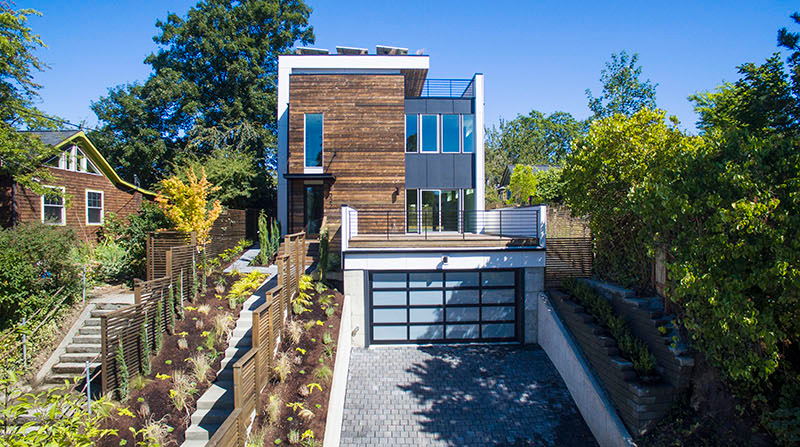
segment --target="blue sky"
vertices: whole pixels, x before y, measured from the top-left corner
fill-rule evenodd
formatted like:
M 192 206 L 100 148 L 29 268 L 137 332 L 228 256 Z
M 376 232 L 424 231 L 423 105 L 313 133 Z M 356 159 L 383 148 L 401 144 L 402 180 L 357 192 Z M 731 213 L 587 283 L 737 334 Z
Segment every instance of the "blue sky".
M 612 52 L 639 52 L 644 77 L 658 83 L 657 98 L 658 105 L 682 120 L 683 127 L 693 130 L 696 117 L 686 96 L 713 89 L 722 82 L 737 80 L 736 66 L 746 62 L 761 62 L 776 50 L 777 29 L 790 25 L 789 15 L 800 7 L 791 1 L 607 1 L 469 1 L 407 0 L 400 2 L 330 0 L 309 2 L 314 10 L 310 19 L 317 37 L 315 46 L 333 50 L 336 45 L 366 47 L 373 53 L 376 43 L 408 47 L 411 53 L 421 48 L 431 56 L 430 78 L 469 78 L 475 71 L 486 74 L 486 107 L 487 125 L 497 124 L 500 118 L 510 119 L 535 109 L 547 113 L 565 110 L 580 119 L 589 116 L 585 88 L 600 95 L 599 74 Z M 98 123 L 89 105 L 114 86 L 147 78 L 150 69 L 141 61 L 156 48 L 151 38 L 156 34 L 155 21 L 171 12 L 183 15 L 196 0 L 80 1 L 18 0 L 17 7 L 38 9 L 44 16 L 31 18 L 30 24 L 48 46 L 38 54 L 51 68 L 35 77 L 42 86 L 40 108 L 74 122 Z

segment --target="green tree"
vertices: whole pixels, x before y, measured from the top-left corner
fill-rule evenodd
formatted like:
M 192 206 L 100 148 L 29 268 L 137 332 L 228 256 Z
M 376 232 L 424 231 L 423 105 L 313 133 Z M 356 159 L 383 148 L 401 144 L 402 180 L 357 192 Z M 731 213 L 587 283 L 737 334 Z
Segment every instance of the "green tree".
M 603 86 L 602 93 L 599 97 L 594 97 L 590 89 L 586 89 L 590 109 L 593 113 L 595 118 L 601 118 L 616 114 L 621 114 L 629 116 L 644 108 L 655 109 L 656 105 L 655 97 L 657 84 L 652 84 L 650 80 L 640 81 L 642 69 L 638 64 L 638 53 L 629 56 L 625 50 L 618 54 L 612 53 L 610 61 L 606 62 L 605 68 L 601 70 L 600 80 Z
M 494 127 L 487 132 L 486 143 L 486 183 L 491 188 L 497 188 L 507 167 L 518 164 L 540 164 L 551 165 L 561 163 L 571 151 L 573 142 L 585 133 L 585 123 L 574 119 L 569 113 L 557 112 L 547 116 L 535 110 L 526 115 L 519 115 L 511 121 L 501 121 L 499 128 Z
M 162 48 L 144 60 L 153 68 L 153 74 L 143 83 L 117 87 L 91 106 L 105 126 L 94 137 L 106 145 L 108 158 L 127 177 L 137 176 L 145 186 L 152 186 L 169 174 L 170 164 L 180 161 L 175 157 L 192 154 L 202 161 L 219 158 L 219 154 L 247 153 L 261 170 L 275 169 L 275 156 L 277 56 L 288 52 L 298 42 L 304 44 L 313 43 L 314 37 L 308 20 L 311 10 L 302 0 L 202 0 L 183 17 L 173 14 L 156 24 L 161 33 L 153 38 Z M 274 183 L 261 176 L 247 177 L 250 203 L 257 203 L 270 196 Z M 247 194 L 234 199 L 247 199 Z
M 43 164 L 59 152 L 41 143 L 39 139 L 29 134 L 17 132 L 21 129 L 42 129 L 51 128 L 56 125 L 55 121 L 33 106 L 41 86 L 33 81 L 34 72 L 46 70 L 46 65 L 35 56 L 35 50 L 45 46 L 39 36 L 27 25 L 28 17 L 41 15 L 36 11 L 31 9 L 13 10 L 0 2 L 0 176 L 8 176 L 14 178 L 16 182 L 29 188 L 39 195 L 46 191 L 42 185 L 52 178 Z

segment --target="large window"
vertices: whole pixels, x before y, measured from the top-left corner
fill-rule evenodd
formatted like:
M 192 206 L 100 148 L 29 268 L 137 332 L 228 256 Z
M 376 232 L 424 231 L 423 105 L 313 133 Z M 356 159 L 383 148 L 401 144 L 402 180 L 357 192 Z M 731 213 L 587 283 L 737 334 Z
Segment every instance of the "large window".
M 436 189 L 428 190 L 407 189 L 406 194 L 406 232 L 411 233 L 438 231 L 462 232 L 465 228 L 465 214 L 463 211 L 465 206 L 474 211 L 474 190 L 440 190 Z M 473 202 L 469 205 L 463 198 L 465 194 L 469 194 L 468 198 Z M 474 221 L 475 215 L 466 216 Z
M 422 152 L 438 152 L 438 115 L 423 115 L 421 119 L 422 121 Z
M 417 115 L 406 115 L 406 152 L 417 152 L 418 136 L 418 130 Z
M 457 153 L 460 151 L 459 124 L 459 115 L 442 115 L 442 152 L 449 153 Z
M 322 168 L 323 150 L 323 114 L 305 114 L 305 131 L 304 135 L 305 149 L 305 167 Z
M 406 231 L 409 233 L 417 233 L 419 230 L 418 199 L 418 189 L 408 189 L 406 192 L 406 218 L 407 226 Z
M 63 187 L 47 187 L 54 192 L 47 192 L 43 195 L 41 200 L 42 210 L 42 222 L 47 224 L 56 225 L 65 225 L 65 215 L 64 198 L 63 196 L 65 191 Z M 61 195 L 57 194 L 60 189 Z
M 475 148 L 475 126 L 474 115 L 462 115 L 463 143 L 463 153 L 470 153 L 474 152 Z
M 86 221 L 87 225 L 102 225 L 104 216 L 103 201 L 103 191 L 86 190 Z
M 45 163 L 46 165 L 66 170 L 96 174 L 101 174 L 93 163 L 78 146 L 74 145 L 66 149 L 59 155 L 54 157 Z

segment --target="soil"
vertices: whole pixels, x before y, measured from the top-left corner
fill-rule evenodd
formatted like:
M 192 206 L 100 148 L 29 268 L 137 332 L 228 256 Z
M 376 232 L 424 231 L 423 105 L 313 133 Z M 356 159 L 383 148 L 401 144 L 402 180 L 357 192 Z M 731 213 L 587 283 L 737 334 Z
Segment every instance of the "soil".
M 331 379 L 324 380 L 314 377 L 313 370 L 322 365 L 328 366 L 333 372 L 334 367 L 343 300 L 343 296 L 337 289 L 330 289 L 321 294 L 310 293 L 313 303 L 311 312 L 304 312 L 301 316 L 292 315 L 291 317 L 304 323 L 315 322 L 310 330 L 305 330 L 299 343 L 295 345 L 284 329 L 278 351 L 287 353 L 293 358 L 292 371 L 283 384 L 274 376 L 261 395 L 261 404 L 254 425 L 254 434 L 260 426 L 265 440 L 264 445 L 274 445 L 276 439 L 281 439 L 283 445 L 288 444 L 288 435 L 291 430 L 295 430 L 301 435 L 311 429 L 318 445 L 322 445 L 325 428 L 331 384 Z M 266 413 L 270 396 L 278 396 L 282 402 L 280 416 L 275 424 L 269 423 Z M 333 295 L 334 314 L 328 318 L 317 299 L 322 295 Z M 313 417 L 305 419 L 297 414 L 298 412 L 287 406 L 288 403 L 302 403 L 303 407 L 313 412 Z M 326 355 L 322 336 L 328 332 L 333 341 L 329 344 L 334 348 L 331 356 Z M 320 384 L 321 390 L 314 386 L 310 394 L 300 392 L 301 388 L 308 389 L 308 384 Z
M 228 343 L 227 339 L 217 339 L 215 345 L 217 356 L 211 364 L 208 381 L 197 385 L 196 390 L 192 397 L 188 414 L 177 410 L 170 399 L 169 393 L 173 383 L 170 379 L 163 380 L 156 378 L 157 374 L 173 375 L 174 371 L 181 370 L 190 375 L 191 368 L 187 360 L 198 352 L 197 348 L 204 343 L 203 331 L 214 331 L 213 321 L 216 315 L 226 313 L 232 314 L 235 322 L 242 308 L 241 304 L 234 310 L 229 309 L 227 299 L 219 299 L 215 297 L 217 293 L 214 286 L 221 275 L 224 279 L 226 291 L 239 277 L 218 273 L 209 276 L 207 292 L 193 302 L 184 304 L 196 310 L 185 309 L 184 319 L 176 320 L 175 335 L 164 333 L 162 350 L 152 358 L 152 373 L 147 376 L 148 382 L 142 389 L 136 390 L 131 386 L 130 397 L 120 405 L 120 409 L 128 408 L 136 417 L 119 414 L 119 410 L 113 410 L 110 417 L 105 420 L 102 428 L 116 429 L 119 435 L 106 437 L 97 441 L 96 445 L 102 447 L 118 447 L 123 439 L 127 441 L 124 445 L 132 446 L 136 444 L 130 429 L 139 430 L 151 421 L 161 421 L 174 429 L 169 435 L 169 445 L 183 443 L 190 416 L 196 408 L 196 401 L 210 386 L 214 379 L 213 375 L 218 371 Z M 177 347 L 181 332 L 187 333 L 188 350 L 182 350 Z M 196 309 L 203 304 L 208 304 L 212 310 L 205 316 Z

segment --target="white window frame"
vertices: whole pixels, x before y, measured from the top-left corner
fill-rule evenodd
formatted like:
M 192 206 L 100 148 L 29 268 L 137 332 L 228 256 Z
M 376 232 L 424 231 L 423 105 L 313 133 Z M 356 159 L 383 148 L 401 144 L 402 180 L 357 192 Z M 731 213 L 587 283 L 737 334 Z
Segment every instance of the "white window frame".
M 304 121 L 303 132 L 303 145 L 304 149 L 303 153 L 304 173 L 319 174 L 323 173 L 324 163 L 324 132 L 325 122 L 324 113 L 304 113 L 303 116 Z M 321 128 L 321 153 L 320 158 L 321 162 L 319 167 L 306 165 L 306 138 L 307 116 L 310 115 L 321 115 L 322 119 Z
M 420 114 L 418 123 L 419 123 L 418 141 L 419 153 L 423 154 L 433 154 L 441 152 L 441 121 L 440 114 Z M 425 151 L 423 147 L 424 142 L 423 125 L 423 118 L 427 116 L 432 116 L 436 118 L 437 135 L 436 136 L 436 146 L 437 146 L 435 151 Z
M 441 137 L 439 152 L 445 154 L 457 154 L 463 153 L 462 119 L 463 114 L 447 113 L 449 114 L 439 114 L 439 119 L 440 123 L 439 127 L 440 139 Z M 455 152 L 444 152 L 444 116 L 457 116 L 458 150 Z
M 49 222 L 45 220 L 45 195 L 40 196 L 40 219 L 43 224 L 58 226 L 66 226 L 66 212 L 65 187 L 53 186 L 47 185 L 43 185 L 44 188 L 47 188 L 61 190 L 62 194 L 61 217 L 61 221 L 58 223 Z M 56 206 L 54 205 L 47 205 L 50 206 Z
M 405 114 L 406 119 L 404 119 L 404 134 L 407 138 L 407 117 L 410 116 L 414 116 L 417 125 L 416 138 L 417 139 L 416 150 L 413 152 L 407 152 L 407 139 L 405 139 L 404 142 L 404 153 L 408 154 L 413 153 L 421 153 L 421 114 Z
M 100 190 L 86 189 L 85 192 L 85 217 L 87 226 L 102 226 L 104 223 L 104 204 L 105 206 L 104 197 L 104 191 Z M 89 221 L 89 206 L 88 197 L 89 193 L 99 193 L 101 198 L 100 217 L 100 223 L 93 223 Z

